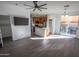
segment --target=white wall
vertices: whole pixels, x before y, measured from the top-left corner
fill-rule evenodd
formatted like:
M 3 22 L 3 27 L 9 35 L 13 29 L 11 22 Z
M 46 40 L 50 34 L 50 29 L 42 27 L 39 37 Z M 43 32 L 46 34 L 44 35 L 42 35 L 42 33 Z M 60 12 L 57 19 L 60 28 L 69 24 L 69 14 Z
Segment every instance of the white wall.
M 79 27 L 76 33 L 76 38 L 79 38 Z
M 79 15 L 79 11 L 72 11 L 74 12 L 69 12 L 68 15 L 73 16 L 78 16 Z
M 9 17 L 11 18 L 11 24 L 13 37 L 13 40 L 22 39 L 20 38 L 30 37 L 31 35 L 31 30 L 30 26 L 30 22 L 29 20 L 29 25 L 19 26 L 15 26 L 14 24 L 14 20 L 13 16 Z
M 52 34 L 59 34 L 60 32 L 60 16 L 58 15 L 49 14 L 48 17 L 48 26 L 49 30 L 52 29 Z M 53 20 L 52 21 L 52 26 L 51 24 L 52 27 L 49 26 L 49 19 Z M 49 29 L 49 27 L 50 27 L 50 28 Z
M 0 14 L 3 15 L 9 15 L 10 17 L 11 24 L 12 32 L 13 40 L 21 39 L 22 38 L 31 36 L 31 32 L 30 23 L 30 11 L 18 6 L 12 5 L 6 4 L 8 5 L 2 4 L 0 6 Z M 23 26 L 15 26 L 13 22 L 14 22 L 13 19 L 14 16 L 22 17 L 26 17 L 24 18 L 28 17 L 29 19 L 29 25 Z
M 48 14 L 47 26 L 48 30 L 49 28 L 49 33 L 50 31 L 53 35 L 54 33 L 54 27 L 53 23 L 55 16 L 55 15 Z M 49 22 L 50 18 L 52 21 L 51 27 L 52 26 L 50 29 L 50 23 L 49 25 L 50 20 Z M 51 29 L 53 30 L 50 30 Z
M 50 15 L 49 13 L 47 22 L 47 26 L 49 30 L 49 33 L 50 31 L 53 35 L 54 33 L 54 20 L 56 16 L 51 14 Z M 52 20 L 51 23 L 53 24 L 49 24 L 50 22 L 50 18 Z M 52 26 L 52 27 L 51 28 L 51 26 Z
M 79 15 L 78 17 L 78 29 L 76 33 L 76 38 L 79 38 Z
M 60 18 L 61 20 L 60 15 L 57 15 L 55 21 L 55 32 L 56 34 L 60 34 Z

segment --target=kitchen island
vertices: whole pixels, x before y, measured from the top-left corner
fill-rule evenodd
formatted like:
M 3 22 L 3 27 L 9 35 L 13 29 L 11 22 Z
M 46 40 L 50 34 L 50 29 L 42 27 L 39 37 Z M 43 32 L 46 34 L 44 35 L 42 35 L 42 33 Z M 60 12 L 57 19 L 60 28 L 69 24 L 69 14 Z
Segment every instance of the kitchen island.
M 35 27 L 35 34 L 43 37 L 47 36 L 49 33 L 48 28 L 40 27 Z

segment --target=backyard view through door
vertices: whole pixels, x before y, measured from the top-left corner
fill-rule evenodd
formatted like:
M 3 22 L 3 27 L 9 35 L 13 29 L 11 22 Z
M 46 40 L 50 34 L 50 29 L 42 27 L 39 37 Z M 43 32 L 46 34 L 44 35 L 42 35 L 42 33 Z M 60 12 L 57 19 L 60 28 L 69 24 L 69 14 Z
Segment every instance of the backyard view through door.
M 69 35 L 67 34 L 72 35 L 76 35 L 76 33 L 78 26 L 78 16 L 61 16 L 60 26 L 60 30 L 61 34 L 65 35 Z

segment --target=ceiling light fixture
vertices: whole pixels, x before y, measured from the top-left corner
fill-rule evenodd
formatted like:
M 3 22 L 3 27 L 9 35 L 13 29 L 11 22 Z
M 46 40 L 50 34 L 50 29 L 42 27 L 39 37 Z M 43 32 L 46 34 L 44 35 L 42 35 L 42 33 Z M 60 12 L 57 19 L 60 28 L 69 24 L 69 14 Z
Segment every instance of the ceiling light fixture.
M 67 7 L 68 9 L 69 5 L 64 5 L 64 16 L 68 16 L 67 11 Z

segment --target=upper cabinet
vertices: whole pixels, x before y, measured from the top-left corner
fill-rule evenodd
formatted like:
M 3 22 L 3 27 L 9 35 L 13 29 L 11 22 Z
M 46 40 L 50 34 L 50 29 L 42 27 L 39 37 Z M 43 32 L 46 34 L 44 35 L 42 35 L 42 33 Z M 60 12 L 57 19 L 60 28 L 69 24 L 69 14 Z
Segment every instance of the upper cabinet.
M 44 23 L 45 22 L 47 21 L 47 16 L 36 16 L 38 17 L 33 17 L 33 23 L 36 25 L 42 26 Z

